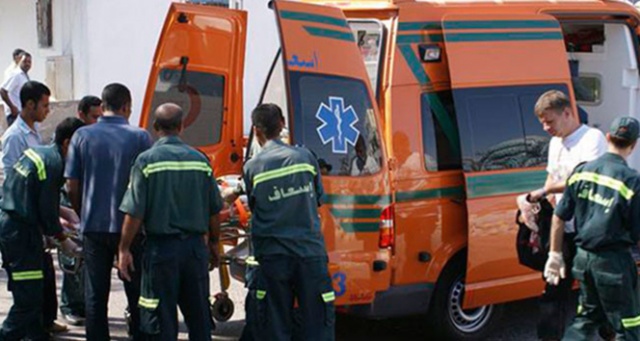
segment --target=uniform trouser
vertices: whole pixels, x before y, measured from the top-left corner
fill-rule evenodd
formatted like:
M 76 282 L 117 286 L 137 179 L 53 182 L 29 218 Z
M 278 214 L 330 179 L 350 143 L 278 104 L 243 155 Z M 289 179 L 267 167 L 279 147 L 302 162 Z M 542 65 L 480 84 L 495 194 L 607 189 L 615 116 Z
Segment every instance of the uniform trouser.
M 56 281 L 55 270 L 52 257 L 50 253 L 43 250 L 43 269 L 44 275 L 43 286 L 44 294 L 43 317 L 43 323 L 46 328 L 52 325 L 57 317 L 57 310 L 58 306 L 56 288 Z
M 63 277 L 61 291 L 61 302 L 60 309 L 61 313 L 68 315 L 73 315 L 83 317 L 85 316 L 85 308 L 83 278 L 83 270 L 81 266 L 75 274 L 63 273 Z
M 212 323 L 209 302 L 209 274 L 208 270 L 209 252 L 202 235 L 193 234 L 177 236 L 148 236 L 142 258 L 143 273 L 142 278 L 142 290 L 139 304 L 142 330 L 148 335 L 150 340 L 177 340 L 178 326 L 177 306 L 179 306 L 188 328 L 190 341 L 211 340 L 211 333 Z
M 608 323 L 615 330 L 616 340 L 640 340 L 640 298 L 638 290 L 637 268 L 629 250 L 608 251 L 593 253 L 579 248 L 572 269 L 573 275 L 580 283 L 580 294 L 578 311 L 571 326 L 565 335 L 565 340 L 590 340 L 597 334 L 598 328 Z
M 294 335 L 293 318 L 294 299 L 297 299 L 302 324 L 301 331 L 303 340 L 335 340 L 334 330 L 335 320 L 334 302 L 335 298 L 328 270 L 326 257 L 308 257 L 304 258 L 281 255 L 259 257 L 260 269 L 257 275 L 255 292 L 256 316 L 250 322 L 258 325 L 252 328 L 265 340 L 283 340 L 290 341 Z
M 8 289 L 13 295 L 13 304 L 9 311 L 0 331 L 0 340 L 20 340 L 28 336 L 31 340 L 40 340 L 47 339 L 48 335 L 44 330 L 43 317 L 44 291 L 44 267 L 42 235 L 35 226 L 31 226 L 19 223 L 9 218 L 3 212 L 0 216 L 0 251 L 2 252 L 3 266 L 7 272 L 8 278 Z
M 560 280 L 558 285 L 552 285 L 545 282 L 545 286 L 544 291 L 539 300 L 540 318 L 537 325 L 537 335 L 539 339 L 560 340 L 565 332 L 566 321 L 569 315 L 575 309 L 570 305 L 573 280 L 570 271 L 567 271 L 565 278 Z M 576 250 L 574 239 L 575 234 L 565 233 L 563 240 L 563 253 L 566 269 L 571 269 L 571 267 Z
M 98 341 L 109 340 L 108 315 L 108 304 L 110 289 L 112 269 L 117 252 L 121 234 L 111 233 L 85 233 L 83 237 L 85 309 L 86 316 L 85 325 L 87 341 Z M 131 273 L 132 281 L 123 281 L 131 316 L 133 336 L 133 340 L 141 340 L 142 336 L 139 331 L 139 312 L 136 308 L 140 294 L 140 260 L 142 245 L 142 237 L 138 235 L 132 244 L 131 249 L 135 270 Z

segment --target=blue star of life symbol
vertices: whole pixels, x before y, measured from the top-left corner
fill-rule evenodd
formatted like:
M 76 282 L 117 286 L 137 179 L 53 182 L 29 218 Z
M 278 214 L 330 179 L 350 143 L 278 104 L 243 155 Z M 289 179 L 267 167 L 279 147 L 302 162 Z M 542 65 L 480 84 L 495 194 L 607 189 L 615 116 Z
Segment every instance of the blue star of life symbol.
M 360 133 L 354 126 L 358 121 L 358 117 L 355 111 L 351 105 L 345 108 L 343 97 L 335 97 L 329 96 L 329 104 L 321 103 L 315 116 L 323 123 L 317 130 L 318 134 L 324 145 L 332 141 L 332 149 L 333 153 L 342 154 L 347 154 L 347 144 L 354 146 Z

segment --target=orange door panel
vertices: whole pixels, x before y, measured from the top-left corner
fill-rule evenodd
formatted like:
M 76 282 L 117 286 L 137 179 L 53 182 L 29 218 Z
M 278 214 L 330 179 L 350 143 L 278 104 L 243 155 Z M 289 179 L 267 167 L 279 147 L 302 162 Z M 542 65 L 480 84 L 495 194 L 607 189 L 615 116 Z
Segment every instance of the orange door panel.
M 169 9 L 154 57 L 141 115 L 141 125 L 152 131 L 153 112 L 158 105 L 168 102 L 178 103 L 185 112 L 183 140 L 204 152 L 210 157 L 216 176 L 231 174 L 240 174 L 242 169 L 242 146 L 243 123 L 242 101 L 244 57 L 247 19 L 246 12 L 224 9 L 218 7 L 173 3 Z
M 545 144 L 549 137 L 541 129 L 533 112 L 534 100 L 546 90 L 555 89 L 571 92 L 567 55 L 560 25 L 552 16 L 538 14 L 521 14 L 517 15 L 447 15 L 442 24 L 460 135 L 467 195 L 468 247 L 465 306 L 472 307 L 538 295 L 543 284 L 538 273 L 534 273 L 519 265 L 515 248 L 515 237 L 517 230 L 514 219 L 516 211 L 516 196 L 543 185 L 547 174 L 541 167 L 546 161 Z M 514 121 L 507 122 L 495 118 L 498 110 Z M 493 136 L 502 134 L 510 136 L 501 141 Z M 530 156 L 534 147 L 538 151 L 535 158 Z M 537 129 L 536 134 L 529 135 L 527 130 Z
M 280 32 L 289 100 L 289 118 L 292 142 L 303 144 L 332 167 L 330 173 L 322 177 L 326 195 L 321 212 L 323 232 L 330 260 L 330 268 L 338 305 L 371 303 L 377 292 L 389 288 L 391 270 L 389 249 L 378 249 L 378 241 L 381 210 L 391 202 L 387 172 L 384 166 L 385 154 L 379 122 L 379 112 L 370 88 L 368 74 L 353 34 L 342 11 L 338 8 L 285 1 L 275 1 L 274 5 Z M 368 156 L 357 170 L 355 158 L 359 146 Z M 386 266 L 374 268 L 375 262 L 383 262 Z

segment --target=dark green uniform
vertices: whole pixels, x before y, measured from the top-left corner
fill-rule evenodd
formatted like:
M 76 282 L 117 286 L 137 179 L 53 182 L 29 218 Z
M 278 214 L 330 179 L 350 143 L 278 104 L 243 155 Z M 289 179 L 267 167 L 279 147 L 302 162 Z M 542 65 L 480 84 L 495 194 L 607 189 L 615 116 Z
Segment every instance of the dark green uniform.
M 580 295 L 578 312 L 571 327 L 565 334 L 566 340 L 591 340 L 599 328 L 609 322 L 615 331 L 618 340 L 640 340 L 640 300 L 637 283 L 637 269 L 629 248 L 636 244 L 640 236 L 640 179 L 636 171 L 628 167 L 624 159 L 616 154 L 608 153 L 593 161 L 578 166 L 568 181 L 563 198 L 555 209 L 555 214 L 566 222 L 575 216 L 577 254 L 574 260 L 572 274 L 580 283 Z
M 141 330 L 161 340 L 176 340 L 178 331 L 178 323 L 176 305 L 179 305 L 189 328 L 189 340 L 210 340 L 211 322 L 209 306 L 209 277 L 208 270 L 209 252 L 203 236 L 209 231 L 209 219 L 222 209 L 222 201 L 213 172 L 206 157 L 195 149 L 187 145 L 175 136 L 161 138 L 147 151 L 138 156 L 132 168 L 130 186 L 125 195 L 120 210 L 143 221 L 146 241 L 142 259 L 143 269 L 140 301 Z
M 0 340 L 19 340 L 26 337 L 36 341 L 47 338 L 43 325 L 43 235 L 60 237 L 62 229 L 59 223 L 59 192 L 64 180 L 63 175 L 64 161 L 57 145 L 51 145 L 26 150 L 21 158 L 14 166 L 12 171 L 7 173 L 3 187 L 4 195 L 0 204 L 0 249 L 2 253 L 3 265 L 9 276 L 8 288 L 12 293 L 14 301 L 0 332 Z
M 263 150 L 245 164 L 243 177 L 252 214 L 251 227 L 253 252 L 260 265 L 251 288 L 256 297 L 255 306 L 257 313 L 248 322 L 255 325 L 249 326 L 254 334 L 265 340 L 291 340 L 293 336 L 293 315 L 294 298 L 299 304 L 299 314 L 303 323 L 301 332 L 304 340 L 334 340 L 334 294 L 327 266 L 328 261 L 317 208 L 320 204 L 323 190 L 319 169 L 315 158 L 306 148 L 287 146 L 279 140 L 270 140 L 264 146 Z

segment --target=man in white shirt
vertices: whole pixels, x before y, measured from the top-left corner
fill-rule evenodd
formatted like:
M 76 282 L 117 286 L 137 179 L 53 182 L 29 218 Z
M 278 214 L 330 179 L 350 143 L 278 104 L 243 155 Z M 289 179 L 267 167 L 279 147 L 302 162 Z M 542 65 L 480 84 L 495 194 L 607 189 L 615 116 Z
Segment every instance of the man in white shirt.
M 555 194 L 556 204 L 561 200 L 566 181 L 575 167 L 581 163 L 594 160 L 607 151 L 607 142 L 602 132 L 596 129 L 580 123 L 578 115 L 573 112 L 569 98 L 562 92 L 553 89 L 541 95 L 536 104 L 534 110 L 544 130 L 552 136 L 549 147 L 547 170 L 547 178 L 543 187 L 529 193 L 529 201 L 537 201 L 549 194 Z M 546 285 L 540 301 L 540 308 L 541 316 L 537 328 L 538 338 L 542 340 L 560 340 L 564 334 L 566 317 L 569 311 L 569 299 L 572 288 L 573 279 L 569 272 L 565 279 L 561 280 L 558 286 Z M 572 240 L 575 233 L 573 225 L 568 223 L 565 227 L 565 262 L 570 269 L 575 253 L 575 245 Z
M 8 67 L 4 70 L 3 79 L 3 84 L 19 67 L 20 62 L 22 54 L 26 51 L 19 48 L 18 48 L 13 51 L 12 56 L 12 60 L 11 64 L 7 66 Z
M 0 96 L 4 102 L 5 106 L 5 114 L 8 126 L 11 126 L 19 114 L 22 109 L 20 98 L 20 91 L 23 85 L 29 81 L 28 72 L 30 70 L 32 62 L 31 55 L 24 51 L 20 58 L 19 69 L 15 70 L 13 74 L 7 79 L 3 83 L 0 87 Z

